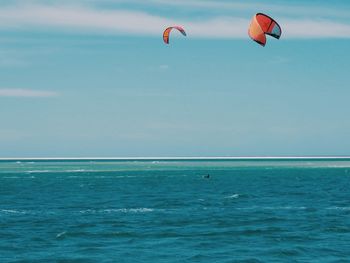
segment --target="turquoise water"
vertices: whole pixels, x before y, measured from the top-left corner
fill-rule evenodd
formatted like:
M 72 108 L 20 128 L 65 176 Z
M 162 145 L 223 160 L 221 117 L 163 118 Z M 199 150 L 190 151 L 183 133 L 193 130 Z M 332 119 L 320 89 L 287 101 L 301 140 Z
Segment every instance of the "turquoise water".
M 333 160 L 221 160 L 182 161 L 178 160 L 120 161 L 0 161 L 0 262 L 296 262 L 349 262 L 350 255 L 350 161 L 345 159 Z M 210 173 L 209 180 L 202 177 Z

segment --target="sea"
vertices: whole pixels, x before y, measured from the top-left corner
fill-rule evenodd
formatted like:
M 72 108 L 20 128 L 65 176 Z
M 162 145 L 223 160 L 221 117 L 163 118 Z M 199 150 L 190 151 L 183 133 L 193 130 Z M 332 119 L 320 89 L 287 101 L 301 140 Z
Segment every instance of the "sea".
M 0 263 L 49 262 L 107 262 L 143 263 L 218 262 L 350 262 L 350 158 L 269 158 L 156 159 L 46 159 L 0 160 Z

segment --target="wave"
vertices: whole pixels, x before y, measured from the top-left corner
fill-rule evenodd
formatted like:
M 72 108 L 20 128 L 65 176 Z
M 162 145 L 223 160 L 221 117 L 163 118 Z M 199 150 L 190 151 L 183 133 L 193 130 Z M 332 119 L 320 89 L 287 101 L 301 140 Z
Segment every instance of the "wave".
M 24 171 L 24 172 L 29 174 L 34 173 L 48 173 L 53 171 L 47 170 L 30 170 L 28 171 Z
M 57 170 L 33 170 L 25 171 L 25 173 L 74 173 L 91 172 L 101 172 L 98 170 L 94 170 L 78 169 L 70 169 L 68 170 L 61 170 L 63 171 Z
M 327 210 L 339 210 L 346 211 L 350 211 L 350 207 L 341 207 L 336 206 L 332 207 L 328 207 Z
M 304 206 L 261 206 L 263 207 L 257 206 L 254 206 L 250 207 L 239 207 L 234 209 L 239 210 L 307 210 L 308 208 Z
M 234 194 L 229 196 L 223 197 L 226 199 L 236 199 L 240 197 L 240 195 L 238 194 Z
M 148 213 L 156 211 L 154 210 L 156 209 L 148 208 L 122 208 L 116 209 L 112 208 L 110 209 L 89 209 L 77 211 L 71 211 L 71 213 L 90 214 L 104 214 L 123 213 Z M 1 214 L 10 215 L 55 215 L 60 212 L 59 211 L 51 210 L 27 210 L 29 211 L 10 209 L 0 209 L 0 216 Z
M 1 208 L 0 213 L 7 214 L 27 214 L 27 212 L 25 211 L 16 210 L 8 209 L 2 209 Z
M 119 175 L 113 176 L 93 176 L 89 175 L 83 176 L 76 175 L 72 175 L 70 176 L 62 177 L 60 176 L 55 178 L 61 179 L 68 178 L 74 179 L 79 178 L 86 178 L 103 179 L 112 179 L 129 178 L 136 178 L 134 177 L 141 178 L 146 176 L 117 176 Z
M 151 208 L 121 208 L 119 209 L 102 209 L 98 210 L 94 209 L 81 210 L 80 213 L 87 214 L 85 213 L 90 214 L 103 213 L 107 214 L 114 213 L 147 213 L 152 212 L 155 210 Z
M 64 237 L 67 233 L 67 231 L 64 231 L 56 235 L 56 238 L 60 238 Z
M 118 169 L 112 170 L 107 170 L 89 169 L 70 169 L 68 170 L 27 170 L 23 171 L 7 172 L 8 173 L 50 173 L 61 174 L 78 173 L 82 173 L 80 174 L 87 173 L 112 173 L 125 172 L 125 170 L 116 170 Z M 135 176 L 118 176 L 120 177 L 137 177 Z M 116 177 L 118 177 L 117 176 L 113 176 Z M 141 176 L 136 176 L 139 177 Z

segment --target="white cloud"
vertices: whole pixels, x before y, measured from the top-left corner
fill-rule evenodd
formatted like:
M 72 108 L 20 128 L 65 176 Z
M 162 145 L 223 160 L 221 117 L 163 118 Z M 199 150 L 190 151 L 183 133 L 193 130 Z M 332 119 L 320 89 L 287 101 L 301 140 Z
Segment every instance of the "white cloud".
M 169 69 L 169 65 L 165 64 L 163 64 L 159 66 L 159 69 L 164 70 L 168 70 Z
M 269 3 L 266 1 L 253 0 L 239 1 L 215 0 L 175 0 L 177 1 L 169 0 L 131 0 L 75 0 L 74 4 L 100 6 L 107 5 L 111 7 L 116 7 L 122 4 L 127 4 L 131 6 L 171 6 L 188 9 L 188 8 L 212 10 L 216 10 L 251 11 L 256 12 L 257 10 L 264 11 L 268 10 L 272 12 L 280 12 L 298 15 L 303 14 L 310 14 L 327 15 L 344 16 L 349 17 L 350 15 L 348 11 L 341 8 L 341 5 L 335 5 L 331 2 L 317 3 L 293 3 L 291 2 L 287 4 L 286 3 Z M 51 1 L 45 0 L 31 0 L 32 3 L 48 4 Z M 72 4 L 73 1 L 69 0 L 60 0 L 60 4 Z M 30 0 L 26 0 L 27 4 Z
M 50 91 L 44 91 L 25 89 L 0 89 L 0 97 L 20 97 L 37 98 L 41 98 L 54 97 L 58 96 L 58 93 Z
M 176 24 L 180 24 L 185 25 L 189 33 L 193 37 L 219 37 L 223 38 L 246 37 L 246 27 L 249 21 L 244 19 L 224 17 L 195 22 L 170 19 L 142 12 L 118 10 L 109 11 L 103 10 L 96 10 L 88 8 L 79 7 L 55 6 L 23 6 L 15 8 L 4 8 L 0 10 L 0 27 L 5 27 L 26 28 L 29 26 L 33 26 L 45 28 L 50 27 L 54 27 L 66 29 L 76 29 L 93 32 L 100 32 L 121 33 L 135 35 L 152 35 L 157 36 L 163 32 L 165 26 Z
M 79 7 L 57 6 L 51 6 L 37 5 L 35 6 L 22 6 L 14 8 L 4 8 L 0 10 L 0 26 L 3 27 L 27 28 L 28 26 L 51 27 L 62 27 L 68 29 L 80 29 L 88 31 L 93 31 L 97 32 L 101 30 L 112 32 L 135 34 L 155 34 L 167 24 L 172 23 L 169 20 L 159 17 L 140 12 L 126 11 L 121 11 L 117 10 L 113 11 L 101 10 L 96 10 L 88 8 Z
M 346 24 L 340 23 L 324 20 L 305 20 L 303 19 L 299 20 L 281 19 L 280 23 L 284 26 L 284 30 L 285 34 L 284 35 L 289 38 L 350 38 L 350 24 Z
M 267 11 L 276 13 L 292 15 L 296 16 L 307 15 L 316 15 L 316 17 L 324 16 L 345 17 L 350 17 L 350 13 L 346 10 L 342 10 L 341 8 L 337 8 L 331 4 L 319 5 L 302 3 L 298 4 L 269 4 L 257 1 L 256 2 L 248 1 L 235 2 L 233 1 L 230 2 L 217 0 L 216 1 L 208 0 L 203 0 L 199 1 L 193 0 L 179 0 L 175 1 L 163 0 L 150 0 L 146 3 L 152 4 L 156 4 L 169 5 L 181 7 L 192 7 L 198 9 L 198 8 L 210 10 L 220 10 L 222 11 L 226 10 L 235 11 L 250 11 L 254 13 L 258 10 L 262 12 L 267 12 Z M 145 1 L 141 0 L 140 3 Z M 136 2 L 138 0 L 133 0 Z M 130 0 L 123 0 L 128 1 Z
M 14 52 L 10 51 L 0 50 L 0 68 L 17 67 L 23 67 L 27 65 L 27 62 L 21 58 L 20 57 L 19 55 Z M 0 40 L 1 42 L 1 38 Z
M 246 38 L 250 18 L 244 19 L 237 17 L 223 17 L 221 16 L 194 21 L 181 19 L 171 19 L 143 12 L 119 10 L 103 10 L 84 7 L 37 5 L 25 5 L 27 6 L 5 7 L 0 10 L 0 27 L 12 27 L 26 29 L 29 27 L 50 28 L 85 31 L 93 33 L 105 32 L 120 34 L 159 36 L 167 25 L 178 24 L 183 25 L 186 29 L 189 37 L 198 38 Z M 280 18 L 279 21 L 283 29 L 283 37 L 294 38 L 350 38 L 350 24 L 328 20 L 308 19 L 289 19 Z M 207 2 L 207 4 L 214 4 L 214 2 Z
M 350 12 L 340 5 L 335 5 L 329 2 L 314 4 L 316 3 L 278 3 L 268 3 L 265 1 L 234 1 L 210 0 L 178 0 L 174 1 L 170 0 L 93 0 L 76 0 L 75 3 L 80 2 L 81 5 L 89 5 L 100 6 L 104 4 L 115 7 L 121 4 L 127 4 L 131 6 L 147 6 L 152 7 L 171 6 L 186 11 L 196 11 L 201 10 L 210 12 L 214 10 L 224 12 L 226 11 L 231 12 L 240 12 L 244 11 L 249 12 L 252 14 L 258 11 L 261 12 L 267 12 L 279 15 L 290 15 L 298 17 L 305 16 L 343 18 L 350 18 Z M 72 4 L 72 0 L 61 0 L 60 3 Z M 37 0 L 37 3 L 47 3 L 47 0 L 43 1 Z

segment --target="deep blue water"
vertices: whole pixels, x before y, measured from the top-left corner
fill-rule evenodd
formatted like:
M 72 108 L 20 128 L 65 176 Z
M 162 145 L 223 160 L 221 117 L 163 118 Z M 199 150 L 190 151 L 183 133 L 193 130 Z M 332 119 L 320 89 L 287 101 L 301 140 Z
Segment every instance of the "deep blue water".
M 250 161 L 48 161 L 14 161 L 0 162 L 0 262 L 196 262 L 350 262 L 350 161 L 344 160 Z M 210 173 L 209 180 L 202 177 Z

